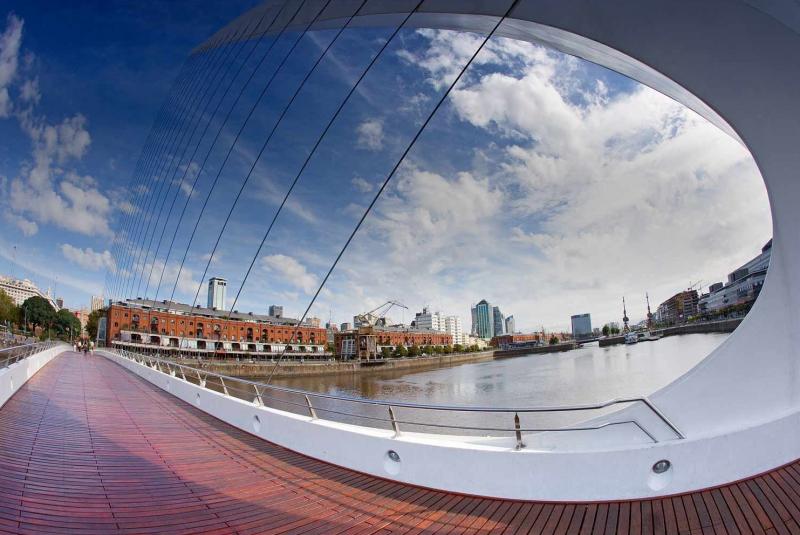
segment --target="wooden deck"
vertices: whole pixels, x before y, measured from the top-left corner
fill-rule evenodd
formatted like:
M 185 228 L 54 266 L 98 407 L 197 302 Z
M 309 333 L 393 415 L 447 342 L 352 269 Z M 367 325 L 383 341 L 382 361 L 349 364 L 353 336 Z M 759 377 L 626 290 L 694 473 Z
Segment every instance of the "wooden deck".
M 663 499 L 614 503 L 584 504 L 515 502 L 467 497 L 420 489 L 367 476 L 312 460 L 248 435 L 193 408 L 99 356 L 82 357 L 70 352 L 55 359 L 23 387 L 0 411 L 0 533 L 360 533 L 439 533 L 666 534 L 800 533 L 800 462 L 751 480 L 708 491 Z

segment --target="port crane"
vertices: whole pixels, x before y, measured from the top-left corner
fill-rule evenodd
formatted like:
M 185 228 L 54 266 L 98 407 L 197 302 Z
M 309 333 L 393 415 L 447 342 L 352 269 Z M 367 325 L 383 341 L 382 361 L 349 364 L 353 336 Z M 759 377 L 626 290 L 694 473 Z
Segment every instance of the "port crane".
M 409 308 L 398 301 L 392 300 L 387 300 L 386 302 L 375 308 L 367 312 L 357 315 L 355 318 L 360 327 L 374 326 L 379 320 L 383 319 L 390 310 L 394 307 L 402 308 L 407 310 Z

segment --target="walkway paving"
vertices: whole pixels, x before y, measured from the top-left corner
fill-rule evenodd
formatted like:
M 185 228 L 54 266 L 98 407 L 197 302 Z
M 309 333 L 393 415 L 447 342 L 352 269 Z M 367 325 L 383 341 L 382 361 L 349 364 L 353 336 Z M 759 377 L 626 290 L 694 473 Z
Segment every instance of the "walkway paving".
M 0 411 L 0 533 L 323 533 L 451 533 L 656 534 L 800 533 L 800 462 L 763 476 L 714 490 L 656 500 L 593 504 L 552 504 L 481 499 L 425 490 L 374 478 L 312 460 L 248 435 L 181 402 L 102 357 L 67 353 L 57 358 L 29 381 Z

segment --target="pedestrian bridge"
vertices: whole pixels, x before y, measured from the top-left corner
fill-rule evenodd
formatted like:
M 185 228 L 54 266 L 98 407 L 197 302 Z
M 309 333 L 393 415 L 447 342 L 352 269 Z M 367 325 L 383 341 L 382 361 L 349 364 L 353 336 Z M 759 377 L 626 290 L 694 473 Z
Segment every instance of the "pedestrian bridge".
M 236 428 L 177 398 L 100 354 L 84 356 L 62 348 L 0 408 L 0 532 L 17 533 L 555 533 L 565 534 L 714 533 L 797 533 L 800 528 L 800 462 L 795 462 L 761 475 L 714 488 L 652 499 L 591 502 L 552 502 L 491 499 L 425 489 L 356 472 L 304 456 Z M 24 360 L 10 367 L 23 367 Z M 2 379 L 7 384 L 8 368 Z
M 187 368 L 107 350 L 83 357 L 59 347 L 49 347 L 0 369 L 0 531 L 18 532 L 420 533 L 800 533 L 800 344 L 797 313 L 800 295 L 799 179 L 800 12 L 796 2 L 749 0 L 646 0 L 606 2 L 579 0 L 452 1 L 448 0 L 271 1 L 231 23 L 195 52 L 200 55 L 277 32 L 378 24 L 465 30 L 482 36 L 482 44 L 495 35 L 541 43 L 621 72 L 689 106 L 748 147 L 765 181 L 772 209 L 774 237 L 770 270 L 757 303 L 739 328 L 697 367 L 648 398 L 600 403 L 589 410 L 617 408 L 559 429 L 527 428 L 506 418 L 501 438 L 408 432 L 403 419 L 380 407 L 392 427 L 366 426 L 319 417 L 310 398 L 301 412 L 276 409 L 263 402 L 266 385 L 253 385 L 248 397 L 230 395 L 227 378 L 218 377 L 213 389 L 202 371 L 196 378 Z M 457 80 L 456 76 L 386 176 L 375 201 Z M 111 295 L 124 298 L 142 283 L 122 278 L 123 268 L 111 282 Z M 528 408 L 532 412 L 585 410 L 581 407 Z M 327 274 L 331 273 L 350 242 L 345 242 Z M 490 409 L 486 412 L 523 413 L 524 409 Z M 339 111 L 316 137 L 321 141 Z M 369 213 L 367 208 L 349 238 Z M 426 410 L 456 412 L 453 407 Z

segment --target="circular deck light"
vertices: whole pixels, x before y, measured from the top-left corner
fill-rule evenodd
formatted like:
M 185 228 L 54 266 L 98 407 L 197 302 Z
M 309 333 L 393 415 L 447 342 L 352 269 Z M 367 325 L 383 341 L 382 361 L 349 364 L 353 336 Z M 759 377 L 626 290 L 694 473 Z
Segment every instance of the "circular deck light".
M 671 467 L 671 461 L 663 459 L 656 462 L 652 467 L 652 471 L 657 474 L 661 474 L 667 472 Z

